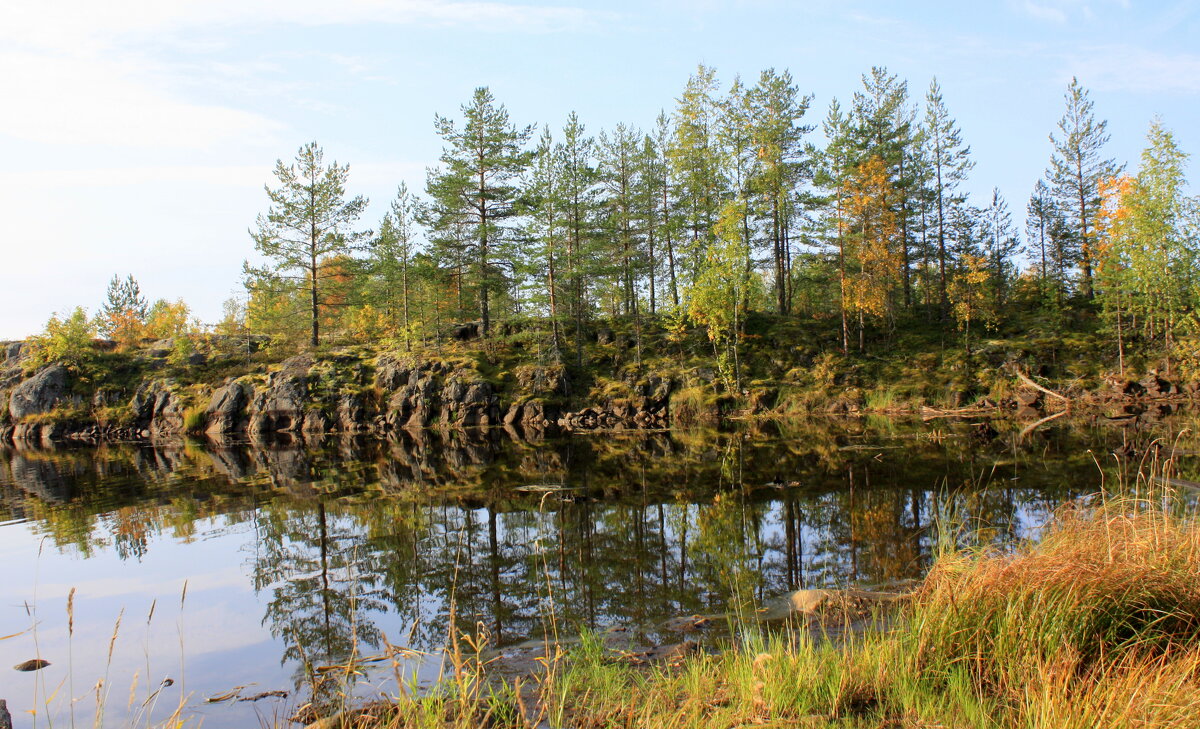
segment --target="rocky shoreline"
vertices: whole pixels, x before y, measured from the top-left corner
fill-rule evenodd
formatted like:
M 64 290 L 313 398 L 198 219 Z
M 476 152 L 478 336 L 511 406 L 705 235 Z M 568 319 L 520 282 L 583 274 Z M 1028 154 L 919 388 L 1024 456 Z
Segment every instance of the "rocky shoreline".
M 737 396 L 723 391 L 710 372 L 624 373 L 615 394 L 576 393 L 562 365 L 521 364 L 503 378 L 488 377 L 470 360 L 387 352 L 364 356 L 361 351 L 295 355 L 271 366 L 264 364 L 245 374 L 205 383 L 165 373 L 161 364 L 172 347 L 170 341 L 150 344 L 142 355 L 145 365 L 123 386 L 90 384 L 62 363 L 52 363 L 28 373 L 24 343 L 7 343 L 0 351 L 0 442 L 48 443 L 156 440 L 202 435 L 217 443 L 234 439 L 268 440 L 279 435 L 356 434 L 382 437 L 402 429 L 504 427 L 521 437 L 534 438 L 579 431 L 661 429 L 697 421 L 716 423 L 733 417 L 783 415 L 778 387 L 754 386 Z M 981 399 L 969 407 L 942 409 L 904 405 L 881 409 L 885 412 L 956 415 L 1007 414 L 1032 421 L 1073 406 L 1101 406 L 1110 418 L 1140 417 L 1200 397 L 1200 383 L 1177 383 L 1153 372 L 1138 380 L 1107 380 L 1098 390 L 1059 394 L 1020 375 L 1027 384 L 1001 400 Z M 822 394 L 827 402 L 813 412 L 848 415 L 872 411 L 861 388 L 846 386 Z M 685 391 L 692 397 L 673 409 L 675 396 Z M 204 356 L 193 354 L 189 365 L 203 364 Z
M 366 363 L 360 357 L 336 354 L 320 357 L 303 354 L 287 358 L 269 373 L 231 378 L 209 386 L 148 373 L 134 388 L 81 390 L 78 380 L 64 364 L 52 363 L 26 376 L 20 344 L 5 347 L 6 358 L 0 365 L 0 441 L 49 442 L 70 441 L 151 440 L 199 434 L 217 442 L 234 438 L 267 439 L 277 434 L 364 434 L 382 436 L 399 429 L 430 428 L 507 427 L 533 437 L 574 430 L 665 428 L 670 423 L 669 404 L 674 382 L 653 375 L 628 383 L 631 396 L 572 411 L 567 406 L 568 384 L 562 366 L 524 366 L 517 372 L 511 391 L 504 392 L 474 369 L 442 360 L 383 354 Z M 115 422 L 103 422 L 90 414 L 102 410 L 123 411 Z

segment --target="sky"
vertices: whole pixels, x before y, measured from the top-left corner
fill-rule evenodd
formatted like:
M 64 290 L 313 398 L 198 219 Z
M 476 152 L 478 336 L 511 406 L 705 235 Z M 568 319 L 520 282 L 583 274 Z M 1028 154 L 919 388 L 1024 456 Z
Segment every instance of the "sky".
M 242 262 L 255 255 L 248 230 L 268 205 L 265 191 L 276 159 L 291 160 L 302 143 L 316 140 L 331 160 L 350 164 L 348 192 L 371 198 L 362 226 L 374 229 L 400 181 L 419 192 L 442 147 L 433 127 L 435 113 L 455 117 L 476 86 L 488 86 L 518 124 L 561 126 L 573 109 L 593 134 L 621 122 L 649 129 L 660 110 L 670 109 L 699 62 L 716 68 L 725 87 L 737 74 L 752 82 L 764 68 L 789 69 L 803 92 L 815 95 L 809 121 L 819 123 L 833 97 L 848 101 L 872 66 L 884 66 L 908 82 L 911 96 L 920 100 L 935 75 L 977 163 L 968 188 L 981 204 L 997 186 L 1020 218 L 1032 187 L 1046 168 L 1066 86 L 1075 75 L 1089 91 L 1113 138 L 1106 153 L 1134 170 L 1150 120 L 1159 115 L 1186 151 L 1200 155 L 1200 0 L 910 0 L 611 0 L 607 2 L 466 0 L 4 0 L 0 16 L 0 340 L 38 333 L 52 313 L 101 306 L 111 276 L 133 274 L 147 298 L 183 298 L 203 322 L 215 322 L 225 299 L 240 294 Z

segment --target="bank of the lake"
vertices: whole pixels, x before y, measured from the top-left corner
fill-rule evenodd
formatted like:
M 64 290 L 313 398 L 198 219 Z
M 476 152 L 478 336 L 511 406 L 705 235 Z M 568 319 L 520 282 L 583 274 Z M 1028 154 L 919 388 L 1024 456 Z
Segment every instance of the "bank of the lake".
M 1111 419 L 1160 415 L 1200 395 L 1200 376 L 1189 363 L 1128 354 L 1118 365 L 1103 334 L 1085 329 L 1056 334 L 1010 332 L 1006 338 L 977 341 L 969 348 L 918 328 L 898 332 L 868 351 L 842 354 L 827 327 L 758 314 L 749 326 L 737 368 L 711 354 L 701 333 L 614 319 L 591 327 L 585 348 L 571 356 L 547 350 L 537 323 L 501 327 L 484 339 L 478 325 L 460 325 L 439 338 L 417 343 L 380 342 L 305 349 L 259 337 L 187 335 L 118 350 L 113 342 L 95 341 L 64 361 L 50 361 L 40 346 L 23 341 L 5 345 L 0 370 L 0 440 L 33 442 L 165 439 L 203 435 L 216 442 L 244 437 L 268 439 L 281 435 L 366 434 L 379 437 L 405 429 L 505 427 L 526 438 L 594 430 L 649 430 L 759 418 L 793 418 L 824 414 L 1012 415 L 1028 423 L 1071 409 L 1089 409 Z

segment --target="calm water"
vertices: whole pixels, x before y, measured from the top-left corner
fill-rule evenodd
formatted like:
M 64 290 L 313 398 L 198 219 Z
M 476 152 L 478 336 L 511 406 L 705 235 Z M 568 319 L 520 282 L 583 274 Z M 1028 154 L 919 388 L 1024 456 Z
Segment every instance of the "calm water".
M 997 541 L 1032 536 L 1055 506 L 1128 472 L 1155 436 L 1176 444 L 1182 476 L 1198 472 L 1195 442 L 1178 418 L 1143 429 L 1091 420 L 1058 421 L 1024 438 L 1016 425 L 937 421 L 841 420 L 758 426 L 738 431 L 592 435 L 536 442 L 513 441 L 501 431 L 405 434 L 391 441 L 326 440 L 237 447 L 119 445 L 60 451 L 0 449 L 0 556 L 3 566 L 0 635 L 22 634 L 0 641 L 0 692 L 21 724 L 69 726 L 72 695 L 76 726 L 93 725 L 98 681 L 108 724 L 166 717 L 183 696 L 208 727 L 245 726 L 283 715 L 313 696 L 312 667 L 343 663 L 356 645 L 360 655 L 379 653 L 385 641 L 436 655 L 446 641 L 452 595 L 459 628 L 487 633 L 499 647 L 542 635 L 549 612 L 565 627 L 652 626 L 671 616 L 728 611 L 735 603 L 763 603 L 800 587 L 881 584 L 920 576 L 928 565 L 938 516 L 950 514 Z M 243 695 L 286 689 L 289 700 L 209 704 L 204 699 L 244 685 Z M 392 690 L 390 665 L 367 667 L 355 690 L 362 696 Z M 37 673 L 18 673 L 8 667 L 40 654 L 54 665 Z M 422 680 L 432 679 L 437 661 L 414 659 L 406 665 Z M 73 624 L 66 603 L 74 588 Z M 174 683 L 151 697 L 168 676 Z

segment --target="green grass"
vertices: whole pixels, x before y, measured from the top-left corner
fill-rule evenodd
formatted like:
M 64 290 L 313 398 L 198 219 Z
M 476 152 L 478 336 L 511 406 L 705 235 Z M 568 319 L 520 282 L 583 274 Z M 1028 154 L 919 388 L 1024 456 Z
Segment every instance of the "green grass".
M 896 387 L 881 387 L 866 393 L 865 398 L 865 406 L 867 410 L 874 411 L 890 411 L 896 409 L 899 403 L 898 391 Z
M 198 434 L 203 432 L 207 423 L 207 415 L 204 407 L 199 405 L 186 408 L 183 419 L 183 428 L 185 433 L 192 434 Z

